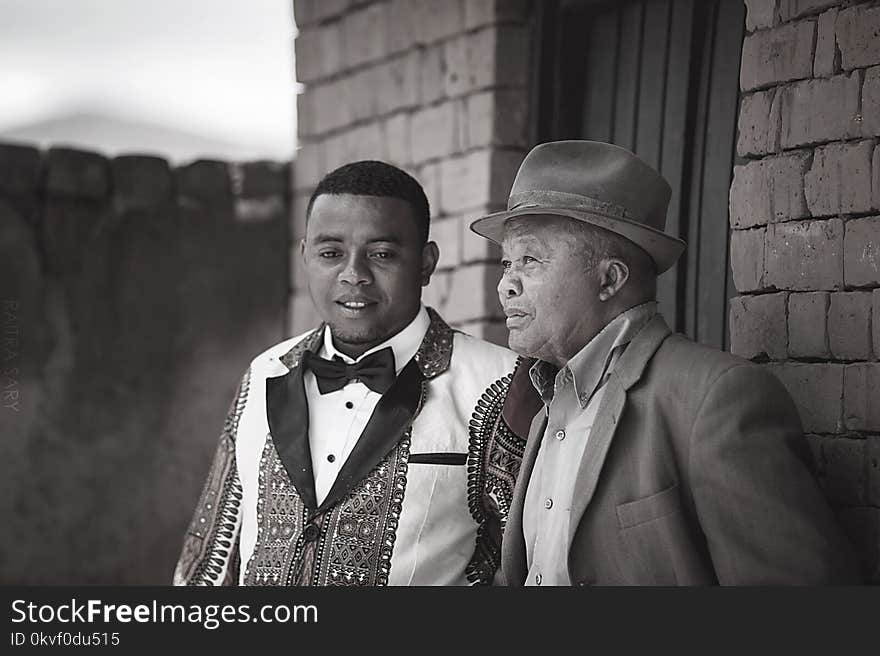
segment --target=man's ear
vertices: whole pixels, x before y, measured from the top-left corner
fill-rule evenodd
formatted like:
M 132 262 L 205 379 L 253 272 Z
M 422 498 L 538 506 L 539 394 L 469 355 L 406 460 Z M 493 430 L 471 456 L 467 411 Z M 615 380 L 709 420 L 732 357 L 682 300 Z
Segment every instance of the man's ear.
M 435 241 L 429 241 L 424 246 L 422 251 L 421 286 L 427 286 L 439 260 L 439 248 Z
M 300 242 L 300 253 L 303 258 L 305 254 L 305 250 L 306 246 L 305 239 L 301 239 Z
M 618 294 L 629 279 L 630 274 L 629 267 L 625 262 L 616 258 L 608 258 L 602 260 L 599 267 L 600 273 L 600 282 L 599 299 L 604 302 L 609 300 Z

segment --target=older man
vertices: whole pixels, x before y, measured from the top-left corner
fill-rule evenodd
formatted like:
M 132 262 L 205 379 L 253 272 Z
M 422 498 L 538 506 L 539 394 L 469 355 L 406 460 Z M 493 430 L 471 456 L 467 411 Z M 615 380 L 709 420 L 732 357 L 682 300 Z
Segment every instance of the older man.
M 503 540 L 503 572 L 510 585 L 591 585 L 816 584 L 854 582 L 858 577 L 851 547 L 842 536 L 808 466 L 809 457 L 795 405 L 782 385 L 761 367 L 671 333 L 655 303 L 656 277 L 674 264 L 686 245 L 664 231 L 670 188 L 662 176 L 630 152 L 614 145 L 585 141 L 566 141 L 538 145 L 523 161 L 511 191 L 507 210 L 478 220 L 470 227 L 478 234 L 503 245 L 503 275 L 497 288 L 507 319 L 511 349 L 537 360 L 529 374 L 545 405 L 533 421 Z

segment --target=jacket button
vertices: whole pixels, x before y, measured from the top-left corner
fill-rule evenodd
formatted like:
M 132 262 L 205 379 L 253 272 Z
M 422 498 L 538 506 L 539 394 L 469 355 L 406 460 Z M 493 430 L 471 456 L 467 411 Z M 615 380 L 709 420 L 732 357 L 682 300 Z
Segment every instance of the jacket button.
M 544 507 L 548 510 L 552 508 L 553 504 L 553 500 L 551 498 L 547 498 L 544 502 Z
M 303 538 L 305 542 L 313 542 L 320 536 L 320 530 L 315 524 L 309 524 L 304 527 L 303 534 Z
M 565 430 L 561 429 L 557 430 L 555 434 L 555 438 L 560 441 L 564 440 L 566 436 Z

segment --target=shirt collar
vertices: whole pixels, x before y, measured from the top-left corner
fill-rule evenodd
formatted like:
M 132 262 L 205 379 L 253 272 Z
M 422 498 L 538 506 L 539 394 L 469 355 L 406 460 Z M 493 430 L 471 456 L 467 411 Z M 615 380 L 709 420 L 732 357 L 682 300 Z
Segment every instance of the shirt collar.
M 611 321 L 558 371 L 552 364 L 538 360 L 530 371 L 530 377 L 534 386 L 546 403 L 551 401 L 556 391 L 571 379 L 576 397 L 580 406 L 585 407 L 595 391 L 599 388 L 615 354 L 620 352 L 657 312 L 657 303 L 653 300 L 631 308 L 620 314 Z
M 387 340 L 369 349 L 356 359 L 351 358 L 335 348 L 329 327 L 324 329 L 322 349 L 319 355 L 328 359 L 338 356 L 346 362 L 350 364 L 356 363 L 364 357 L 387 347 L 391 348 L 394 356 L 395 364 L 395 373 L 398 374 L 417 352 L 430 326 L 430 318 L 425 307 L 421 305 L 416 317 L 405 327 Z

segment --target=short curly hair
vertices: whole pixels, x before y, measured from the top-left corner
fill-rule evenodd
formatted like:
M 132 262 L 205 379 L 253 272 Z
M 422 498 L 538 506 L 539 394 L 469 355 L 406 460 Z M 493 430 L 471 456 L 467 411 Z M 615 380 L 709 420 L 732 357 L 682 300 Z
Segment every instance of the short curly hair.
M 395 198 L 408 202 L 412 209 L 412 215 L 418 226 L 422 243 L 427 243 L 429 234 L 430 214 L 429 203 L 421 185 L 417 180 L 401 169 L 385 162 L 373 160 L 364 160 L 346 164 L 327 174 L 317 185 L 309 200 L 306 217 L 308 221 L 315 200 L 322 194 L 346 194 Z

